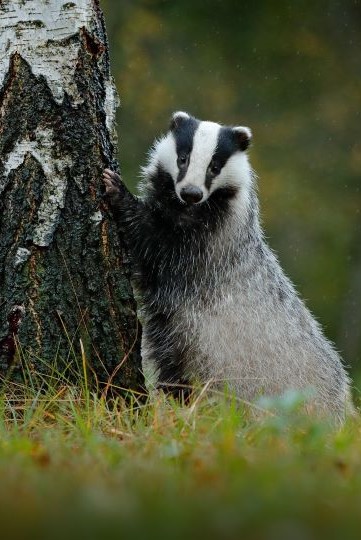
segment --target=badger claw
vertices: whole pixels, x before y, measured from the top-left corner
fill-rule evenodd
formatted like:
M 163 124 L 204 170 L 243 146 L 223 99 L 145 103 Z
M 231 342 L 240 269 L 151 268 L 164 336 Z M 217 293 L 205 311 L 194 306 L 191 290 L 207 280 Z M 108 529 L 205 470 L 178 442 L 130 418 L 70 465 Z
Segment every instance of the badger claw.
M 113 206 L 116 202 L 123 198 L 126 192 L 126 189 L 119 175 L 113 171 L 109 169 L 105 169 L 103 173 L 103 180 L 105 187 L 105 192 L 104 196 Z
M 122 182 L 120 176 L 116 173 L 112 171 L 109 169 L 105 169 L 103 173 L 103 181 L 105 185 L 106 193 L 107 194 L 111 195 L 117 193 L 121 193 L 123 190 Z

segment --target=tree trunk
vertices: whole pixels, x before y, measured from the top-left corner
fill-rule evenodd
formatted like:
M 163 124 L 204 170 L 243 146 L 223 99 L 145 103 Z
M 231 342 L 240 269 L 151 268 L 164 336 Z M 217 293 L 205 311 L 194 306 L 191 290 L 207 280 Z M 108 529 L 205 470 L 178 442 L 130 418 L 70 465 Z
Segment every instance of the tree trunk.
M 140 357 L 140 332 L 137 320 L 135 303 L 129 279 L 129 264 L 115 227 L 102 200 L 101 174 L 104 167 L 116 168 L 115 110 L 119 102 L 109 70 L 109 59 L 103 17 L 97 0 L 75 0 L 71 2 L 58 0 L 1 0 L 0 5 L 0 340 L 0 374 L 20 380 L 24 371 L 24 361 L 27 369 L 46 377 L 60 372 L 72 378 L 77 358 L 85 358 L 100 387 L 141 389 L 143 382 Z M 81 356 L 82 345 L 86 353 Z

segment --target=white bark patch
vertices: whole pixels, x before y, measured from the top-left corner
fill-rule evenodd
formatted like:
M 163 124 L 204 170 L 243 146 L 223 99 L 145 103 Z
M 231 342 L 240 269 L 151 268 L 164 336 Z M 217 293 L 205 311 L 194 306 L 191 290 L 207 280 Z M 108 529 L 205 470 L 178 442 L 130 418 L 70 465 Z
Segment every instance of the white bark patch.
M 95 225 L 99 225 L 102 221 L 103 220 L 103 216 L 101 211 L 96 211 L 90 218 L 90 219 Z
M 55 99 L 60 104 L 66 91 L 73 98 L 75 104 L 79 104 L 82 100 L 73 81 L 79 47 L 76 43 L 69 45 L 65 47 L 61 41 L 78 33 L 80 28 L 84 27 L 89 29 L 93 13 L 92 0 L 75 0 L 71 1 L 47 0 L 3 0 L 1 4 L 0 17 L 0 87 L 9 68 L 9 57 L 16 52 L 29 63 L 35 76 L 44 75 Z
M 40 164 L 46 177 L 47 181 L 43 189 L 43 199 L 40 205 L 37 216 L 37 222 L 33 234 L 33 243 L 43 247 L 48 246 L 51 242 L 60 217 L 61 211 L 64 207 L 67 184 L 67 170 L 72 164 L 71 157 L 62 155 L 60 159 L 56 154 L 56 143 L 55 143 L 52 130 L 48 129 L 38 129 L 35 133 L 35 140 L 30 140 L 27 138 L 17 143 L 4 164 L 6 178 L 11 170 L 18 168 L 24 161 L 26 155 L 30 153 Z M 2 190 L 0 184 L 0 195 Z
M 31 253 L 28 249 L 24 248 L 18 248 L 18 249 L 15 256 L 14 266 L 17 267 L 24 264 L 28 259 L 30 257 Z
M 115 144 L 117 139 L 116 124 L 116 111 L 120 103 L 119 97 L 112 77 L 110 77 L 106 83 L 106 92 L 105 103 L 104 107 L 106 115 L 106 122 L 107 128 L 113 142 Z

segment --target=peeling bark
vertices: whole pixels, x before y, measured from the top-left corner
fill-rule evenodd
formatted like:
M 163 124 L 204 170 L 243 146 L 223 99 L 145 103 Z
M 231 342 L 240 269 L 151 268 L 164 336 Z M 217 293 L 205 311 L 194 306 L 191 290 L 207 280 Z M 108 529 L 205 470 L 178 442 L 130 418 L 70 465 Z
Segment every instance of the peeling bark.
M 110 378 L 115 387 L 141 389 L 143 382 L 140 361 L 140 337 L 126 254 L 101 197 L 99 180 L 104 166 L 117 169 L 116 156 L 115 113 L 118 99 L 110 72 L 103 17 L 97 0 L 80 0 L 69 2 L 54 0 L 3 0 L 0 4 L 0 322 L 0 374 L 5 375 L 11 368 L 12 376 L 21 379 L 21 367 L 16 362 L 16 342 L 21 344 L 22 352 L 37 372 L 47 374 L 55 362 L 60 371 L 65 370 L 71 358 L 79 353 L 79 344 L 81 339 L 93 372 L 100 385 L 106 385 Z

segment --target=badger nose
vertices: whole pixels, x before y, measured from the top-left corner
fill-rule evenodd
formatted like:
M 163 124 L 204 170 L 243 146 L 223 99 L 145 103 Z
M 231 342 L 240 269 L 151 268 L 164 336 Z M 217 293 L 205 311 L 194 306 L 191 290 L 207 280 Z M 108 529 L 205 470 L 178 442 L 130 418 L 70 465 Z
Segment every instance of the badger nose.
M 181 199 L 188 204 L 194 204 L 201 201 L 203 197 L 203 193 L 201 189 L 199 187 L 191 185 L 187 185 L 181 189 L 180 194 Z

